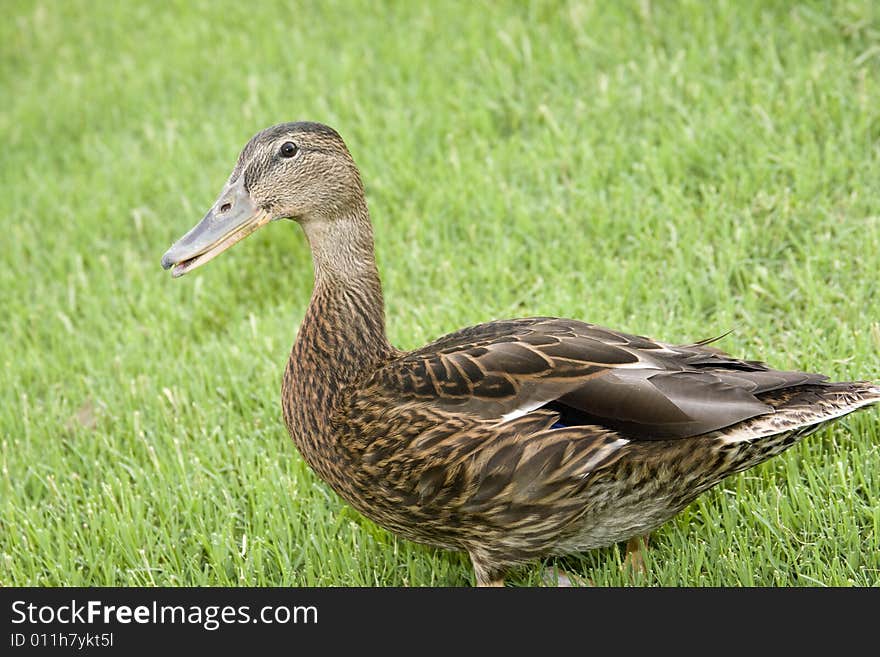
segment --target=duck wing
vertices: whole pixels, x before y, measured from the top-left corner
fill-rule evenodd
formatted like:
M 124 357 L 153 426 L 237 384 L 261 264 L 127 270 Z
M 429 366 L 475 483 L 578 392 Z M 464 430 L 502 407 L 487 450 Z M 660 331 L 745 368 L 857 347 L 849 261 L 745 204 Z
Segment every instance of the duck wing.
M 510 422 L 541 408 L 558 413 L 557 426 L 593 425 L 619 431 L 628 438 L 640 440 L 685 438 L 716 430 L 775 410 L 759 398 L 762 393 L 800 385 L 818 385 L 827 379 L 822 375 L 774 370 L 759 362 L 736 359 L 708 345 L 711 341 L 677 346 L 573 320 L 540 317 L 489 322 L 457 331 L 388 364 L 378 372 L 372 382 L 401 403 L 427 405 L 442 411 L 500 423 Z

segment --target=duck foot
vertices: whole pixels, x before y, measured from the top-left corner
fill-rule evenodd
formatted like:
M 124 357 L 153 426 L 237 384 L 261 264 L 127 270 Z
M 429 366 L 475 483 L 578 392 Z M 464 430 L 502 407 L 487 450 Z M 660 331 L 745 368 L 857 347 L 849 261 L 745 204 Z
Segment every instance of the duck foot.
M 627 542 L 626 549 L 626 553 L 622 568 L 630 568 L 632 573 L 640 572 L 643 576 L 648 574 L 647 567 L 645 566 L 643 552 L 647 551 L 648 544 L 650 535 L 631 537 Z
M 541 580 L 544 586 L 561 588 L 582 587 L 591 587 L 595 584 L 590 580 L 554 567 L 547 567 L 542 570 Z

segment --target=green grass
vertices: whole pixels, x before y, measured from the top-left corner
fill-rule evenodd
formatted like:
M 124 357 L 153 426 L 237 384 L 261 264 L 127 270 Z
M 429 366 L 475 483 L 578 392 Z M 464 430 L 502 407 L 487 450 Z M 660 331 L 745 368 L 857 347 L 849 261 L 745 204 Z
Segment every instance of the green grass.
M 4 217 L 0 275 L 0 585 L 466 585 L 473 580 L 466 558 L 397 540 L 347 507 L 304 465 L 282 425 L 279 401 L 281 371 L 308 300 L 312 273 L 306 245 L 294 224 L 275 223 L 190 276 L 174 281 L 158 265 L 163 251 L 211 205 L 245 140 L 266 125 L 297 118 L 324 121 L 341 131 L 361 168 L 374 221 L 392 342 L 406 349 L 464 325 L 501 317 L 546 314 L 574 317 L 671 341 L 695 340 L 735 328 L 722 347 L 781 367 L 819 370 L 840 379 L 880 377 L 880 10 L 874 2 L 597 2 L 471 3 L 267 2 L 38 2 L 5 2 L 0 29 L 0 216 Z M 648 585 L 880 585 L 880 419 L 876 410 L 846 419 L 763 466 L 727 480 L 654 534 L 649 555 Z M 629 584 L 618 546 L 559 562 L 599 584 Z M 509 580 L 515 584 L 537 583 L 540 568 L 524 568 Z

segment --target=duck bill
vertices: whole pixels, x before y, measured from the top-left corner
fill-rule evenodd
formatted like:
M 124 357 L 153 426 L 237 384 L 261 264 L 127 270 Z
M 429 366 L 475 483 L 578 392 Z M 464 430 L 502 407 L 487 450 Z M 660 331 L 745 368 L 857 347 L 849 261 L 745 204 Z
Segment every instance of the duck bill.
M 201 221 L 169 248 L 162 258 L 161 264 L 164 269 L 171 268 L 172 277 L 179 277 L 204 264 L 246 237 L 270 221 L 271 217 L 268 212 L 256 206 L 244 186 L 244 176 L 242 175 L 234 182 L 227 184 L 217 201 Z

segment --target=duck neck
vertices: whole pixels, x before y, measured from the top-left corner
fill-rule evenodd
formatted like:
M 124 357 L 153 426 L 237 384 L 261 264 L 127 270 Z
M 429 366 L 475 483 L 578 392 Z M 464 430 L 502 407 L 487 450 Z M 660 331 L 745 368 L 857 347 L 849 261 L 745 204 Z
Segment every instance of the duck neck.
M 354 209 L 340 216 L 307 218 L 300 221 L 309 242 L 313 259 L 315 279 L 311 300 L 295 341 L 284 379 L 283 402 L 285 419 L 292 436 L 309 461 L 309 452 L 327 447 L 332 438 L 329 424 L 347 386 L 354 385 L 388 358 L 394 351 L 387 341 L 381 285 L 375 260 L 372 230 L 366 204 L 362 201 Z

